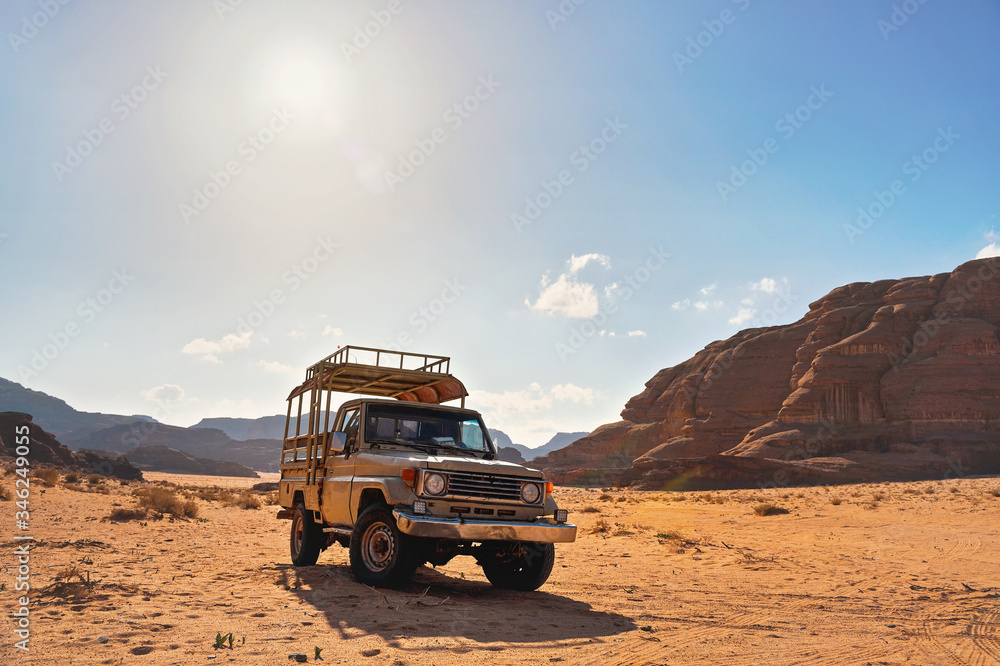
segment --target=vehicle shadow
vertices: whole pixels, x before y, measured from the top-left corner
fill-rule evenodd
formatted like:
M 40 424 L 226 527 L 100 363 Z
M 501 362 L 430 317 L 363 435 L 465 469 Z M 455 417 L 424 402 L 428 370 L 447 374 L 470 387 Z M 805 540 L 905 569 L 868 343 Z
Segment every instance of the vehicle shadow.
M 372 634 L 380 635 L 390 647 L 407 651 L 407 638 L 440 638 L 440 649 L 460 652 L 475 649 L 498 650 L 505 649 L 482 644 L 501 642 L 520 644 L 533 648 L 548 645 L 587 644 L 637 629 L 632 619 L 619 614 L 593 610 L 589 604 L 545 591 L 521 592 L 498 590 L 488 583 L 447 575 L 427 567 L 419 568 L 410 585 L 398 590 L 377 589 L 356 582 L 347 564 L 323 564 L 299 569 L 289 564 L 276 566 L 276 584 L 290 590 L 302 600 L 324 614 L 330 625 L 344 641 Z M 429 647 L 422 641 L 420 651 L 436 650 L 438 641 Z

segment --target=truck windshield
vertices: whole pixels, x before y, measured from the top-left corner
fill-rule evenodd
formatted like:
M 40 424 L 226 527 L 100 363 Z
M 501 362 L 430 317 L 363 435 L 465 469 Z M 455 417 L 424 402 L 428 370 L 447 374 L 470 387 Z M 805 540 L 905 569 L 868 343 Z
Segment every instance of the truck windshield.
M 453 448 L 476 453 L 492 452 L 480 420 L 467 414 L 452 413 L 413 406 L 389 404 L 369 404 L 366 411 L 365 428 L 365 440 L 369 442 L 413 444 L 437 448 Z

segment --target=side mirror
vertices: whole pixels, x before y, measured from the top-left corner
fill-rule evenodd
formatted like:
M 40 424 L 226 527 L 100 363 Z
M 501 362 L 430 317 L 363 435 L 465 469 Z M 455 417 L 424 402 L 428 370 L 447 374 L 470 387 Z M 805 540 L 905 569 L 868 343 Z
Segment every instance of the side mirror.
M 330 433 L 329 442 L 329 454 L 341 454 L 345 452 L 347 435 L 346 433 L 337 431 Z

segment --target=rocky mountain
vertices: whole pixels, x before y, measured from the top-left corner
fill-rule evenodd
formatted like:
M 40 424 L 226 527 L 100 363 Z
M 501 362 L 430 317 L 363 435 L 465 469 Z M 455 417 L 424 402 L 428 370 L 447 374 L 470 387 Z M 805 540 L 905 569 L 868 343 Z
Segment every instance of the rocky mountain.
M 142 470 L 183 474 L 192 474 L 259 478 L 254 470 L 235 462 L 215 460 L 204 458 L 197 458 L 186 453 L 161 444 L 148 446 L 137 446 L 126 453 L 127 460 Z
M 96 473 L 128 480 L 142 480 L 141 471 L 132 465 L 123 456 L 105 455 L 92 451 L 71 451 L 57 440 L 51 433 L 47 432 L 34 422 L 31 415 L 17 412 L 0 412 L 0 456 L 7 458 L 17 457 L 18 435 L 23 433 L 26 426 L 29 440 L 29 453 L 27 457 L 32 467 L 40 465 L 49 465 L 86 474 Z
M 234 440 L 220 430 L 207 428 L 186 428 L 156 423 L 134 425 L 120 425 L 94 433 L 73 442 L 73 447 L 125 453 L 127 457 L 135 447 L 161 446 L 181 451 L 195 458 L 205 458 L 218 461 L 232 461 L 256 470 L 269 472 L 278 471 L 281 441 L 268 439 Z
M 546 455 L 552 451 L 565 447 L 588 434 L 584 432 L 567 433 L 561 432 L 556 434 L 545 444 L 536 448 L 532 448 L 519 444 L 513 443 L 508 435 L 498 429 L 488 429 L 491 437 L 500 450 L 502 459 L 507 460 L 504 455 L 509 456 L 511 461 L 516 462 L 530 461 Z M 503 454 L 503 448 L 517 450 L 520 459 L 515 458 L 512 454 Z
M 688 361 L 660 371 L 626 405 L 620 420 L 534 462 L 560 482 L 607 484 L 618 481 L 656 488 L 703 488 L 929 478 L 1000 472 L 1000 257 L 969 262 L 946 274 L 843 285 L 809 306 L 809 313 L 793 324 L 741 331 L 727 340 L 713 342 Z
M 226 435 L 235 440 L 248 440 L 259 439 L 280 440 L 284 438 L 285 421 L 286 415 L 264 416 L 256 419 L 223 417 L 215 418 L 205 418 L 191 428 L 213 428 L 223 431 Z
M 31 414 L 36 424 L 63 442 L 68 444 L 91 433 L 118 425 L 146 422 L 155 422 L 151 417 L 139 415 L 127 416 L 110 414 L 83 412 L 75 409 L 62 400 L 41 392 L 29 389 L 15 382 L 0 378 L 0 411 L 7 411 Z

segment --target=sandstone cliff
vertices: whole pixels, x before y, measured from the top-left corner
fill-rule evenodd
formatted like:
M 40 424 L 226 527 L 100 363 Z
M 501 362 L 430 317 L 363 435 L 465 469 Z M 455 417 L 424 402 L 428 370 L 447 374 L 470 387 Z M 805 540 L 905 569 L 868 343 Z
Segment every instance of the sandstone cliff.
M 1000 258 L 970 261 L 948 274 L 845 285 L 814 302 L 803 319 L 788 325 L 742 331 L 727 340 L 714 342 L 686 362 L 659 372 L 625 405 L 620 422 L 603 426 L 584 438 L 533 463 L 561 482 L 606 484 L 622 481 L 652 487 L 712 487 L 924 478 L 1000 472 Z

